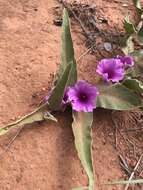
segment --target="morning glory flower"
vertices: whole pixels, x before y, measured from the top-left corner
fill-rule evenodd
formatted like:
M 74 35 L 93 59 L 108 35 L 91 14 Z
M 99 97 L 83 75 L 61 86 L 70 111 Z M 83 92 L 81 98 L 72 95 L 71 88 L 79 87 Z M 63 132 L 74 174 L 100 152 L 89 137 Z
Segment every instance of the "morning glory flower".
M 134 62 L 133 57 L 128 55 L 129 56 L 119 56 L 119 55 L 115 58 L 120 59 L 120 61 L 124 64 L 125 68 L 128 68 L 133 66 L 134 64 Z
M 96 109 L 96 98 L 99 93 L 96 87 L 94 86 L 93 86 L 85 81 L 81 80 L 82 81 L 78 81 L 74 86 L 69 88 L 68 93 L 68 98 L 71 103 L 73 110 L 78 111 L 88 112 L 92 112 L 95 107 Z
M 97 66 L 96 72 L 103 77 L 105 81 L 109 82 L 110 81 L 114 82 L 118 82 L 122 80 L 124 77 L 124 71 L 123 64 L 120 59 L 115 58 L 112 58 L 108 59 L 102 59 Z

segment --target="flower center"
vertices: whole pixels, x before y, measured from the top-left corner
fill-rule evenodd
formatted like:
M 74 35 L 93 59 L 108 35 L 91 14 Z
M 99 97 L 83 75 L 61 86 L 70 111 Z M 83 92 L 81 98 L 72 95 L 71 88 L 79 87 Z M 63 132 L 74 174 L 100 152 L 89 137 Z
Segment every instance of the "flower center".
M 88 98 L 87 96 L 88 95 L 84 93 L 80 93 L 79 96 L 79 100 L 82 102 L 86 102 Z
M 114 77 L 115 74 L 113 69 L 111 68 L 106 68 L 108 69 L 104 69 L 106 70 L 103 72 L 108 74 L 108 78 L 110 79 L 110 78 Z
M 110 78 L 114 77 L 114 71 L 111 71 L 111 69 L 108 73 L 108 77 Z

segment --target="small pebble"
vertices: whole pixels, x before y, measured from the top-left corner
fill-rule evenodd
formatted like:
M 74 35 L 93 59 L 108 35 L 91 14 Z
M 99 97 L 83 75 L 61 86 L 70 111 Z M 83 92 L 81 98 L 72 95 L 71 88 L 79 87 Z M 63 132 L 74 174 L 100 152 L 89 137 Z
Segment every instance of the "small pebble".
M 47 89 L 43 87 L 42 90 L 45 91 Z
M 128 7 L 128 5 L 126 4 L 121 5 L 124 7 Z
M 105 50 L 110 52 L 111 50 L 112 52 L 112 47 L 111 43 L 107 42 L 105 42 L 104 45 Z
M 62 26 L 62 19 L 57 19 L 53 20 L 54 25 L 58 26 Z

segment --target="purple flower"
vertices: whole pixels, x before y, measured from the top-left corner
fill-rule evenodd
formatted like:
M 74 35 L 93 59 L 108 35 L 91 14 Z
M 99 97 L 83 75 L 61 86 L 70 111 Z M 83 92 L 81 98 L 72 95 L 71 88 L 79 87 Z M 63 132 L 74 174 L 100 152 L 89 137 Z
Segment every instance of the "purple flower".
M 85 81 L 81 80 L 82 81 L 78 81 L 73 87 L 69 88 L 68 94 L 68 98 L 71 103 L 73 110 L 77 111 L 92 112 L 95 107 L 96 109 L 96 98 L 99 93 L 96 87 L 91 85 Z
M 110 58 L 112 59 L 102 59 L 97 66 L 96 72 L 100 75 L 102 75 L 105 81 L 109 82 L 110 81 L 114 82 L 118 82 L 124 78 L 124 72 L 123 63 L 119 60 L 121 59 L 114 58 Z
M 124 64 L 125 68 L 128 68 L 133 66 L 134 64 L 134 62 L 133 57 L 128 55 L 129 56 L 119 56 L 119 55 L 115 58 L 120 59 L 120 61 Z

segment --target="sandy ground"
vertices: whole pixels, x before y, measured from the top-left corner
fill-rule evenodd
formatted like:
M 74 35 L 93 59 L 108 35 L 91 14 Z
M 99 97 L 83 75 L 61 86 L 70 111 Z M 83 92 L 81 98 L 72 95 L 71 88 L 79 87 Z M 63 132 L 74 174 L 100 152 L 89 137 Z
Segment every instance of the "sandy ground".
M 38 105 L 40 101 L 47 93 L 49 89 L 60 60 L 60 45 L 61 27 L 56 26 L 52 23 L 55 17 L 54 11 L 54 7 L 58 5 L 57 0 L 0 0 L 0 124 L 1 126 L 31 111 Z M 71 125 L 72 120 L 69 113 L 57 115 L 59 122 L 57 124 L 50 122 L 28 126 L 24 128 L 11 147 L 9 151 L 0 158 L 0 190 L 70 190 L 71 188 L 87 184 L 87 179 L 76 153 L 74 146 Z M 94 166 L 96 182 L 96 190 L 121 190 L 121 187 L 108 187 L 101 184 L 110 180 L 123 178 L 124 174 L 120 167 L 117 157 L 117 153 L 109 138 L 108 134 L 112 125 L 110 112 L 101 110 L 95 112 L 93 131 L 93 137 L 94 141 L 93 146 Z M 92 0 L 108 21 L 108 28 L 112 29 L 116 28 L 120 31 L 124 31 L 122 21 L 128 10 L 132 10 L 132 1 Z M 92 55 L 88 55 L 78 63 L 79 73 L 80 78 L 88 80 L 94 83 L 94 77 L 96 65 L 99 56 Z M 73 23 L 72 31 L 76 54 L 77 59 L 86 49 L 84 36 L 79 32 L 80 28 Z M 1 152 L 15 133 L 15 130 L 0 138 L 0 148 Z M 126 3 L 127 7 L 122 5 Z

